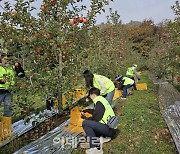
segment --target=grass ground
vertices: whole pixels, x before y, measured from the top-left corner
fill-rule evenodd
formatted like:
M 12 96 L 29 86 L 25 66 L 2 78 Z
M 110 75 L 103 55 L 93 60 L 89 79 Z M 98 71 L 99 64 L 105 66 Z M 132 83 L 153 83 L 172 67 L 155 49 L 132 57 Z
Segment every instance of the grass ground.
M 120 101 L 115 108 L 116 115 L 120 115 L 120 123 L 118 127 L 118 133 L 112 141 L 103 145 L 104 153 L 107 154 L 121 154 L 128 153 L 137 154 L 135 153 L 142 154 L 172 154 L 177 153 L 175 146 L 171 137 L 170 133 L 162 116 L 160 112 L 157 96 L 156 88 L 148 78 L 147 72 L 143 72 L 141 76 L 140 82 L 142 83 L 146 82 L 148 85 L 148 90 L 142 91 L 133 91 L 133 95 L 129 96 L 127 100 Z M 74 154 L 80 154 L 85 151 L 79 148 L 74 151 Z

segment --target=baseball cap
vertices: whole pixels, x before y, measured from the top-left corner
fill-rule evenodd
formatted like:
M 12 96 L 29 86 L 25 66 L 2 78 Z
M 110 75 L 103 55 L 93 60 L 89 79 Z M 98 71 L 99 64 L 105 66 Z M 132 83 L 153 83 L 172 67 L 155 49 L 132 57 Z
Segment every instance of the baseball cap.
M 116 75 L 115 80 L 117 81 L 122 78 L 122 75 Z
M 137 64 L 133 64 L 134 67 L 137 67 Z

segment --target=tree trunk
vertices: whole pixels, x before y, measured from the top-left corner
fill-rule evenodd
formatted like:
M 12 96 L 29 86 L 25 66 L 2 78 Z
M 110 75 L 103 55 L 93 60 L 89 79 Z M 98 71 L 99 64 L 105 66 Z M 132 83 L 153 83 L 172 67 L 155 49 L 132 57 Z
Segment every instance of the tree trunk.
M 62 54 L 60 50 L 59 53 L 59 68 L 58 66 L 59 73 L 58 88 L 58 107 L 60 113 L 62 110 Z

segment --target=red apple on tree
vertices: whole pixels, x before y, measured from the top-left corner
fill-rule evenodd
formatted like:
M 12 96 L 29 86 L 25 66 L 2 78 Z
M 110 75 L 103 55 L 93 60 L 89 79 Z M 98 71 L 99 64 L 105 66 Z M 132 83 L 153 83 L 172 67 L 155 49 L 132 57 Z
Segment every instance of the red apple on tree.
M 72 25 L 76 24 L 75 23 L 75 19 L 70 19 L 69 23 Z
M 78 22 L 82 23 L 83 21 L 83 17 L 79 17 L 78 20 Z
M 44 11 L 46 11 L 44 10 L 48 7 L 46 6 L 48 5 L 44 4 L 42 5 L 41 6 L 41 10 Z
M 177 79 L 178 82 L 180 82 L 180 76 L 178 76 Z
M 53 37 L 51 33 L 47 33 L 49 34 L 45 34 L 44 37 L 50 39 Z
M 54 5 L 56 4 L 56 0 L 50 0 L 51 4 Z
M 39 37 L 39 33 L 36 32 L 34 35 L 37 39 Z
M 44 49 L 40 46 L 38 46 L 37 49 L 38 52 L 40 52 Z
M 83 18 L 83 22 L 85 25 L 88 21 L 87 18 Z
M 65 23 L 66 21 L 66 17 L 64 17 L 66 16 L 62 17 L 62 22 Z

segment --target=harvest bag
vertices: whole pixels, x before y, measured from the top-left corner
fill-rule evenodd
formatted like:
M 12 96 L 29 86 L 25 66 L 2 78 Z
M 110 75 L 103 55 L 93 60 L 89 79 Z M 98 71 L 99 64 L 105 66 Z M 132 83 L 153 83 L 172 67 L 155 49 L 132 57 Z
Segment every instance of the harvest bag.
M 116 128 L 119 123 L 120 118 L 116 116 L 111 116 L 113 117 L 110 117 L 107 123 L 107 124 L 109 127 L 110 128 Z

